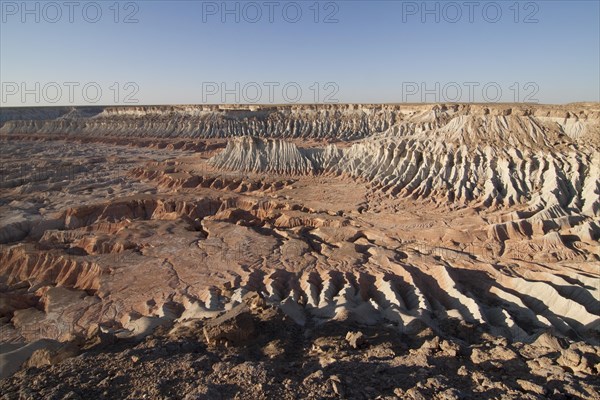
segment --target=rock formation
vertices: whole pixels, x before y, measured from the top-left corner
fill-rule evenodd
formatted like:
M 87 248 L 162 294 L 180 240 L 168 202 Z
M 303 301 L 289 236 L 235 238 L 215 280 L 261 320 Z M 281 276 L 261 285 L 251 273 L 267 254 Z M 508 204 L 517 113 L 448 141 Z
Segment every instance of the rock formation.
M 225 365 L 226 355 L 248 350 L 249 365 L 262 356 L 276 369 L 292 361 L 301 377 L 287 383 L 322 396 L 376 395 L 345 380 L 354 362 L 375 374 L 374 359 L 398 381 L 408 377 L 421 385 L 380 387 L 385 395 L 460 398 L 452 389 L 490 388 L 481 397 L 500 391 L 507 398 L 568 395 L 596 398 L 600 331 L 600 143 L 600 105 L 575 103 L 566 106 L 443 104 L 438 105 L 351 105 L 252 107 L 197 106 L 0 109 L 0 135 L 4 155 L 0 185 L 0 323 L 3 366 L 12 363 L 0 387 L 18 398 L 20 380 L 30 379 L 35 370 L 51 381 L 54 373 L 73 375 L 88 356 L 97 361 L 98 375 L 117 367 L 104 351 L 115 351 L 120 364 L 164 368 L 161 359 L 185 364 L 190 376 L 238 385 L 223 372 L 247 362 L 238 360 Z M 198 370 L 213 364 L 213 373 L 192 372 L 183 354 L 200 352 L 209 359 L 211 350 L 224 359 L 197 361 Z M 432 380 L 427 371 L 438 373 L 451 361 L 457 380 Z M 255 371 L 263 388 L 243 393 L 275 396 L 264 373 Z M 137 395 L 174 396 L 171 389 L 144 389 L 144 380 Z M 94 380 L 100 398 L 115 395 L 114 386 Z M 502 385 L 498 367 L 517 371 Z M 40 396 L 57 395 L 44 384 L 33 391 Z

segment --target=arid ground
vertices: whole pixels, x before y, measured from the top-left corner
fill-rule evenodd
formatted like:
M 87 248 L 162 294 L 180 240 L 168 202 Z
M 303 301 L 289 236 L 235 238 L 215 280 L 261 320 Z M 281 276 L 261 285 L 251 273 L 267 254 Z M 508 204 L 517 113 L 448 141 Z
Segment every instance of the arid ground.
M 582 103 L 559 106 L 504 104 L 371 105 L 85 107 L 79 108 L 3 108 L 0 112 L 2 157 L 0 191 L 0 397 L 8 399 L 217 398 L 600 399 L 600 103 Z

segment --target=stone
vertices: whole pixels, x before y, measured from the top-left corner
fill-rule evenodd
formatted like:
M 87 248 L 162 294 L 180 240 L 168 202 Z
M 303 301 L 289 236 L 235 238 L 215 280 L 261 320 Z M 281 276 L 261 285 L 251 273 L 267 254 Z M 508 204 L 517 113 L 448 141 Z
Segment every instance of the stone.
M 514 360 L 518 359 L 518 355 L 510 349 L 505 347 L 498 346 L 488 349 L 478 348 L 474 348 L 472 352 L 471 357 L 472 362 L 476 364 L 480 364 L 487 361 L 507 361 Z
M 206 322 L 203 328 L 203 332 L 208 345 L 232 345 L 237 346 L 245 344 L 255 336 L 255 324 L 254 319 L 249 310 L 247 304 L 241 303 L 222 315 Z
M 582 372 L 588 374 L 592 374 L 592 364 L 589 359 L 587 355 L 583 354 L 577 350 L 566 349 L 561 351 L 561 356 L 557 359 L 557 363 L 562 366 L 570 369 L 575 372 Z
M 352 348 L 357 349 L 366 345 L 366 339 L 363 333 L 359 331 L 357 332 L 348 332 L 346 335 L 346 340 Z
M 84 346 L 82 348 L 87 349 L 94 347 L 103 347 L 111 345 L 116 342 L 116 337 L 114 333 L 107 329 L 101 326 L 94 324 L 88 328 Z
M 444 354 L 449 356 L 450 357 L 455 357 L 459 354 L 460 350 L 460 346 L 457 343 L 448 341 L 443 339 L 440 343 L 440 348 L 443 352 Z
M 544 388 L 542 386 L 527 380 L 521 379 L 517 379 L 516 381 L 517 383 L 523 390 L 532 392 L 538 394 L 542 394 L 542 396 L 545 392 Z
M 560 356 L 557 360 L 558 364 L 572 369 L 576 369 L 581 361 L 581 355 L 578 351 L 574 350 L 566 349 L 568 350 L 562 350 Z
M 534 342 L 530 343 L 534 346 L 542 347 L 548 349 L 552 351 L 560 351 L 567 348 L 568 343 L 565 339 L 559 338 L 553 335 L 549 332 L 543 332 Z
M 313 380 L 322 379 L 324 375 L 323 371 L 322 370 L 318 370 L 308 375 L 305 379 L 305 381 L 309 380 Z
M 330 384 L 331 382 L 332 389 L 336 394 L 343 397 L 345 393 L 344 390 L 343 386 L 340 379 L 337 375 L 333 375 L 329 378 Z
M 420 349 L 425 350 L 429 349 L 434 350 L 438 350 L 440 347 L 440 338 L 437 336 L 432 339 L 425 341 L 422 345 Z
M 40 367 L 58 364 L 68 358 L 73 357 L 79 354 L 79 348 L 72 343 L 68 342 L 66 343 L 61 343 L 57 348 L 45 348 L 34 351 L 26 364 L 29 367 Z

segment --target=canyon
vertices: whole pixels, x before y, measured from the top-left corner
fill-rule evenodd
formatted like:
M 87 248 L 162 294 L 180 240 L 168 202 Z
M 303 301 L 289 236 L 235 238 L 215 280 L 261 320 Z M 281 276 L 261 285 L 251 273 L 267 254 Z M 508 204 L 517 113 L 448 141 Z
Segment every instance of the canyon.
M 369 386 L 382 396 L 408 398 L 600 398 L 600 103 L 576 103 L 564 105 L 504 104 L 361 104 L 254 106 L 191 106 L 1 108 L 0 113 L 1 166 L 0 227 L 0 389 L 9 399 L 32 393 L 60 398 L 82 384 L 77 375 L 87 363 L 95 363 L 96 384 L 121 367 L 132 372 L 140 363 L 172 380 L 157 389 L 143 379 L 129 388 L 132 398 L 217 398 L 220 391 L 243 398 L 294 398 L 297 390 L 304 397 L 374 398 L 374 393 L 348 377 L 360 377 L 360 369 L 389 372 L 390 387 L 375 379 Z M 202 381 L 202 390 L 187 385 L 169 365 L 185 369 L 185 377 Z M 120 396 L 122 388 L 107 383 L 94 397 Z M 52 382 L 67 375 L 71 386 L 55 389 Z M 352 335 L 359 331 L 367 338 L 361 346 Z M 23 383 L 39 376 L 42 384 Z M 249 379 L 261 388 L 244 387 Z M 224 373 L 239 368 L 238 377 Z M 289 386 L 274 384 L 285 377 Z M 172 393 L 179 384 L 186 390 Z

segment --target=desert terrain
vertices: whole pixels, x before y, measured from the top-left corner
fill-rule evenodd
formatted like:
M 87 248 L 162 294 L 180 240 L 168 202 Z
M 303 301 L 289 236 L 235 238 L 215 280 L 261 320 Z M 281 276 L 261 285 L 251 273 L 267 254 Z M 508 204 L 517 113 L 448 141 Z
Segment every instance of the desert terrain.
M 600 103 L 578 103 L 565 105 L 459 104 L 79 107 L 5 108 L 0 109 L 1 172 L 0 195 L 0 397 L 8 399 L 169 398 L 202 399 L 226 398 L 575 399 L 600 399 Z

